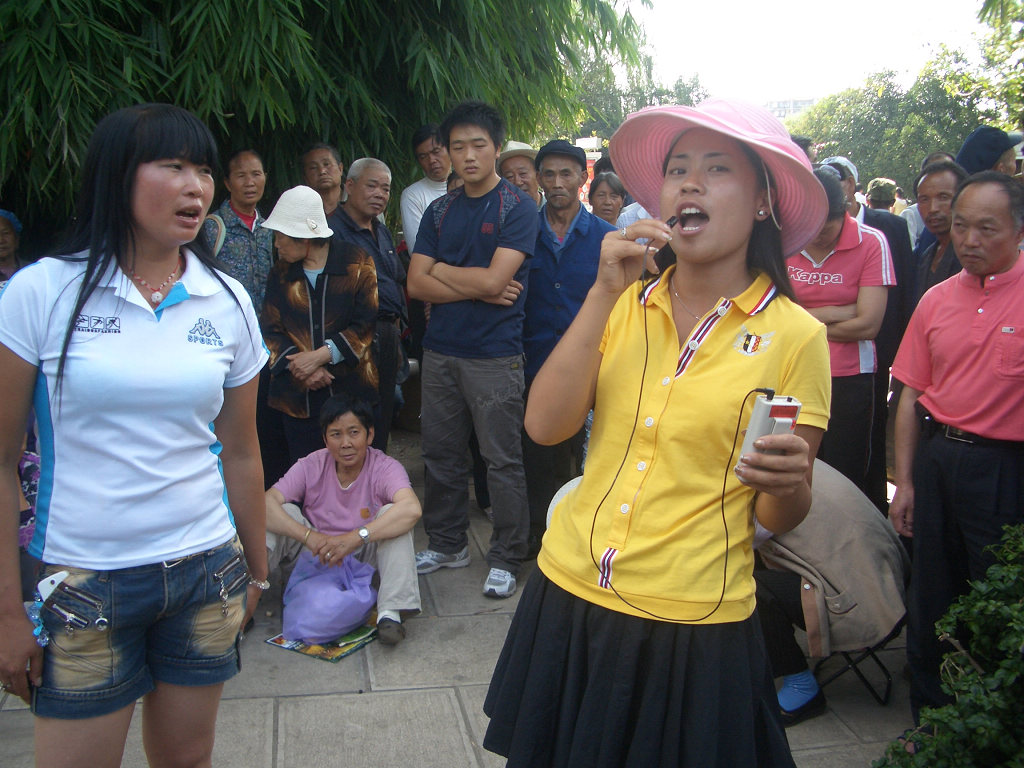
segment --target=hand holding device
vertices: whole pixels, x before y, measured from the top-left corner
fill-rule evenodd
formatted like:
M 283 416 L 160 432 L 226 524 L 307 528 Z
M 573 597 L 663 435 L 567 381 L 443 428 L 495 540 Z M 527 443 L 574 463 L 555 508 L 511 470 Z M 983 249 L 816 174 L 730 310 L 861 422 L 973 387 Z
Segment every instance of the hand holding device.
M 759 394 L 755 401 L 751 417 L 746 430 L 740 456 L 754 452 L 770 453 L 773 451 L 760 451 L 754 447 L 754 442 L 763 435 L 780 434 L 790 434 L 794 432 L 801 405 L 800 401 L 792 397 L 775 395 L 770 398 Z

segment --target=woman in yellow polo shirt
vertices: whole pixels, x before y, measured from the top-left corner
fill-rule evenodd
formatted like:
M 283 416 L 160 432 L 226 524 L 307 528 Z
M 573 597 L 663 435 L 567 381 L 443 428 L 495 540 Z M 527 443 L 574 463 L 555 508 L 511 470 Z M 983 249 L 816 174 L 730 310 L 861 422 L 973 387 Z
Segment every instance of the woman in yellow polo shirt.
M 555 443 L 578 430 L 592 407 L 594 422 L 586 471 L 580 483 L 555 507 L 534 575 L 524 591 L 484 705 L 491 721 L 483 745 L 509 758 L 508 766 L 792 766 L 754 608 L 753 520 L 778 533 L 800 523 L 810 504 L 811 464 L 829 414 L 830 377 L 825 327 L 794 303 L 784 260 L 816 235 L 825 217 L 825 196 L 806 159 L 778 121 L 762 108 L 716 100 L 699 107 L 653 107 L 631 115 L 611 140 L 611 157 L 625 185 L 644 208 L 661 214 L 605 236 L 598 277 L 577 317 L 536 378 L 527 406 L 526 429 L 539 443 Z M 797 398 L 803 405 L 794 433 L 762 437 L 751 455 L 738 455 L 758 388 Z

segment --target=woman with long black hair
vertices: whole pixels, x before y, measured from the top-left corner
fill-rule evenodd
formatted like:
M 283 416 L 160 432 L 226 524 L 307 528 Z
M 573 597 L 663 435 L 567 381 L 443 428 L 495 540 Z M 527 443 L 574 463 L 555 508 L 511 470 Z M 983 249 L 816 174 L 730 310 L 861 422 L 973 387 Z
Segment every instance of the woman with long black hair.
M 66 249 L 17 273 L 0 297 L 0 478 L 0 685 L 32 705 L 38 766 L 119 766 L 136 699 L 144 696 L 143 739 L 152 766 L 209 766 L 222 683 L 238 671 L 237 634 L 267 583 L 262 473 L 255 427 L 257 376 L 267 358 L 251 301 L 240 284 L 218 271 L 200 230 L 213 196 L 217 149 L 208 128 L 187 111 L 170 105 L 150 104 L 120 109 L 99 122 L 88 147 L 76 217 Z M 25 419 L 31 404 L 38 424 L 42 472 L 30 553 L 42 561 L 37 601 L 27 620 L 16 569 L 16 466 Z

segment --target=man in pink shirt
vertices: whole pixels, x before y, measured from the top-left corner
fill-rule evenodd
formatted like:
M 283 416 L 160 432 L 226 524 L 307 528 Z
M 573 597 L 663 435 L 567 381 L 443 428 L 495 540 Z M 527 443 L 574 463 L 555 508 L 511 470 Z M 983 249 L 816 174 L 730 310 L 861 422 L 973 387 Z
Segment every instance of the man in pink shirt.
M 350 554 L 377 567 L 380 578 L 377 624 L 379 640 L 386 644 L 396 644 L 406 636 L 400 612 L 419 612 L 420 600 L 412 530 L 421 515 L 421 507 L 402 464 L 373 447 L 373 411 L 367 404 L 338 394 L 325 402 L 320 413 L 320 424 L 326 446 L 299 460 L 266 494 L 268 557 L 271 569 L 307 548 L 325 565 L 339 565 Z
M 1024 234 L 1024 188 L 1016 179 L 988 170 L 965 179 L 953 200 L 952 241 L 964 270 L 929 290 L 922 298 L 911 320 L 893 366 L 893 375 L 905 385 L 897 410 L 895 440 L 897 491 L 888 511 L 896 532 L 913 538 L 913 573 L 908 608 L 908 658 L 911 674 L 911 705 L 916 722 L 921 706 L 940 706 L 951 701 L 940 689 L 939 668 L 943 651 L 933 627 L 957 596 L 966 592 L 969 579 L 981 579 L 995 558 L 985 549 L 1000 540 L 1003 525 L 1024 522 L 1024 264 L 1018 246 Z

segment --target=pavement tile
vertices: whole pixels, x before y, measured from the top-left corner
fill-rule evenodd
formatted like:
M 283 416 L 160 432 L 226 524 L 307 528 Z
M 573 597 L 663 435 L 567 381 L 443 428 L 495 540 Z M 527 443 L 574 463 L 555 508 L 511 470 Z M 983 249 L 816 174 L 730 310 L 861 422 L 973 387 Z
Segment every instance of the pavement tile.
M 28 705 L 24 703 L 21 699 L 16 697 L 16 696 L 4 693 L 0 693 L 0 701 L 2 701 L 2 705 L 0 705 L 0 711 L 5 712 L 23 710 L 28 710 Z
M 456 691 L 459 698 L 463 705 L 469 726 L 469 732 L 482 768 L 501 768 L 505 763 L 505 758 L 486 750 L 482 746 L 483 739 L 489 720 L 483 711 L 483 704 L 488 689 L 488 685 L 461 686 Z
M 33 717 L 26 707 L 19 710 L 9 710 L 6 704 L 4 709 L 0 714 L 0 763 L 6 768 L 33 768 L 34 764 L 33 725 Z
M 335 663 L 324 661 L 269 645 L 264 641 L 280 632 L 280 619 L 273 625 L 259 625 L 241 642 L 242 672 L 226 683 L 223 695 L 224 699 L 241 699 L 253 697 L 311 695 L 326 693 L 358 693 L 369 687 L 364 653 L 357 652 Z
M 824 714 L 786 729 L 787 736 L 792 750 L 797 750 L 820 746 L 834 746 L 856 744 L 859 740 L 854 732 L 849 728 L 832 711 L 828 711 Z
M 220 702 L 217 731 L 212 763 L 219 768 L 273 768 L 274 716 L 274 699 L 264 698 Z M 0 763 L 6 768 L 33 768 L 34 764 L 32 715 L 27 710 L 4 712 L 0 715 Z M 132 767 L 147 765 L 142 741 L 142 705 L 136 709 L 126 742 L 122 765 Z
M 370 687 L 375 691 L 489 683 L 493 669 L 510 624 L 510 616 L 502 615 L 459 616 L 416 618 L 408 621 L 408 635 L 400 645 L 390 647 L 374 642 L 365 648 L 369 665 Z
M 913 725 L 909 701 L 909 685 L 902 675 L 902 659 L 893 664 L 891 657 L 883 659 L 893 677 L 893 686 L 890 701 L 886 706 L 879 705 L 851 671 L 828 685 L 825 689 L 830 709 L 861 741 L 874 741 L 880 739 L 894 739 L 904 730 Z M 866 674 L 873 683 L 878 683 L 882 678 L 876 669 L 865 669 Z
M 446 689 L 283 699 L 279 708 L 277 768 L 308 768 L 312 766 L 413 766 L 419 768 L 477 768 L 478 764 L 454 689 Z
M 218 713 L 217 727 L 212 764 L 218 768 L 273 768 L 274 716 L 274 700 L 270 698 L 252 698 L 244 700 L 222 700 Z M 129 732 L 122 764 L 127 767 L 145 766 L 147 762 L 142 742 L 142 722 L 143 706 L 137 707 Z
M 873 761 L 883 756 L 885 750 L 886 742 L 851 745 L 840 750 L 827 748 L 809 749 L 793 753 L 794 760 L 798 768 L 869 768 Z

